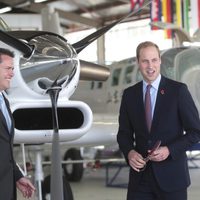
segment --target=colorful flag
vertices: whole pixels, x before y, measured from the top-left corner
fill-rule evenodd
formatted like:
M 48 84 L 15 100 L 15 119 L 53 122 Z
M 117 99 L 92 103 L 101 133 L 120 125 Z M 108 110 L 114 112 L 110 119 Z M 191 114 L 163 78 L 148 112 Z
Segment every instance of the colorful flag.
M 189 0 L 183 0 L 183 26 L 185 30 L 189 33 Z
M 183 23 L 182 25 L 182 0 L 176 0 L 176 24 L 180 27 L 182 27 Z
M 135 10 L 142 6 L 144 2 L 144 0 L 130 0 L 131 6 L 131 10 Z
M 193 30 L 194 33 L 199 27 L 200 29 L 200 0 L 192 0 L 190 1 L 191 5 L 191 27 Z
M 161 0 L 153 0 L 151 4 L 150 10 L 151 12 L 151 21 L 153 22 L 157 21 L 161 21 Z M 152 30 L 156 30 L 159 28 L 152 26 L 151 28 Z
M 172 1 L 174 0 L 162 0 L 162 6 L 163 18 L 164 22 L 166 22 L 171 23 L 173 20 L 173 15 L 172 11 L 173 9 L 172 10 L 173 5 L 172 7 L 173 2 Z M 166 30 L 166 38 L 171 38 L 172 34 L 172 31 L 170 30 Z

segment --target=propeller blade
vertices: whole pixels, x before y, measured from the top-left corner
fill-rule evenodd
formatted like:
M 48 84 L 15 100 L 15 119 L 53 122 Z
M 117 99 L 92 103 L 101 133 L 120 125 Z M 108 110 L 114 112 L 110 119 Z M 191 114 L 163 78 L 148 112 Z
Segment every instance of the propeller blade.
M 22 55 L 26 58 L 32 57 L 30 56 L 32 55 L 34 51 L 34 47 L 25 43 L 20 40 L 15 38 L 16 37 L 13 37 L 7 33 L 1 30 L 0 31 L 0 40 L 7 44 L 8 45 L 18 50 L 24 54 Z
M 55 87 L 50 88 L 47 92 L 50 96 L 52 104 L 52 108 L 53 126 L 54 131 L 53 135 L 51 161 L 51 181 L 50 186 L 51 196 L 51 200 L 64 200 L 63 191 L 63 184 L 62 171 L 61 156 L 59 138 L 59 126 L 58 122 L 57 105 L 57 101 L 61 87 L 57 86 L 53 86 Z
M 126 15 L 118 20 L 108 25 L 101 28 L 88 36 L 77 42 L 72 45 L 75 49 L 77 53 L 79 53 L 86 47 L 91 43 L 97 39 L 113 27 L 124 20 L 125 19 L 140 12 L 143 8 L 147 7 L 152 1 L 152 0 L 148 1 L 147 1 L 143 3 L 143 5 L 136 10 L 132 11 L 127 15 Z

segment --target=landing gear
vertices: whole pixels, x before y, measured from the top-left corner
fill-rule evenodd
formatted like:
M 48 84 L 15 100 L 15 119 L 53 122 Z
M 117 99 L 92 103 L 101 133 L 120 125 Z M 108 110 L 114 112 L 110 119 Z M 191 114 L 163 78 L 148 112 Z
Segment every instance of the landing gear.
M 70 184 L 69 183 L 66 179 L 67 178 L 63 177 L 63 192 L 64 200 L 71 200 L 75 199 L 73 197 L 73 195 Z M 50 196 L 50 175 L 48 175 L 48 177 L 47 175 L 42 183 L 42 199 L 45 200 L 49 199 L 48 196 Z
M 78 182 L 82 179 L 84 168 L 83 169 L 83 164 L 82 162 L 80 163 L 75 163 L 67 164 L 63 164 L 63 168 L 64 174 L 67 180 L 70 181 L 74 182 Z M 65 154 L 64 157 L 64 161 L 66 161 L 73 160 L 71 161 L 79 160 L 83 160 L 83 159 L 80 153 L 80 150 L 74 148 L 70 148 Z
M 82 162 L 78 163 L 73 163 L 73 161 L 78 160 L 83 160 L 79 149 L 72 148 L 68 150 L 67 150 L 64 156 L 64 161 L 72 161 L 72 163 L 68 164 L 62 164 L 64 176 L 63 177 L 63 190 L 64 200 L 73 200 L 73 194 L 69 181 L 76 182 L 80 181 L 82 179 L 84 168 L 83 169 L 83 164 Z M 50 175 L 47 175 L 42 183 L 42 198 L 43 200 L 47 200 L 49 199 L 48 196 L 50 196 Z

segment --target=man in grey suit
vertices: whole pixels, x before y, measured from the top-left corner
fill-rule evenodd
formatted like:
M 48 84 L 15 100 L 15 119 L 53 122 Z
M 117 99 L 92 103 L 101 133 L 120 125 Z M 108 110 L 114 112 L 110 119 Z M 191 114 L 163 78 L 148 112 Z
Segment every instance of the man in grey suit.
M 0 48 L 0 96 L 1 102 L 0 100 L 1 105 L 0 114 L 0 200 L 17 200 L 16 190 L 16 186 L 20 190 L 25 198 L 29 198 L 34 194 L 35 188 L 29 180 L 23 176 L 16 163 L 13 156 L 13 146 L 14 128 L 14 124 L 11 111 L 9 105 L 8 101 L 2 92 L 10 87 L 10 82 L 14 74 L 13 71 L 14 68 L 13 63 L 14 53 L 6 49 Z
M 187 200 L 187 188 L 190 184 L 189 172 L 187 162 L 186 150 L 194 144 L 200 141 L 200 122 L 198 112 L 191 96 L 185 84 L 168 79 L 160 74 L 160 69 L 161 61 L 160 52 L 158 46 L 151 42 L 147 41 L 138 45 L 136 53 L 138 65 L 141 73 L 143 77 L 142 81 L 126 89 L 123 94 L 120 110 L 119 121 L 119 128 L 117 138 L 119 146 L 124 155 L 126 160 L 130 167 L 129 181 L 127 197 L 127 200 Z M 161 141 L 161 146 L 151 153 L 151 150 L 157 141 Z M 145 97 L 147 90 L 150 91 L 149 103 L 146 110 L 145 107 L 147 100 Z M 145 159 L 150 152 L 149 161 Z

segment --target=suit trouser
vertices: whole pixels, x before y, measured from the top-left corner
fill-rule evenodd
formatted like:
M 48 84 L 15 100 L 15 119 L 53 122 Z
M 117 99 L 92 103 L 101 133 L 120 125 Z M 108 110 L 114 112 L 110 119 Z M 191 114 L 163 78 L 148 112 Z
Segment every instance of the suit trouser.
M 187 188 L 183 190 L 170 192 L 166 192 L 160 189 L 160 188 L 156 180 L 152 170 L 151 166 L 148 166 L 145 170 L 144 174 L 136 192 L 128 192 L 128 195 L 127 200 L 187 200 Z

